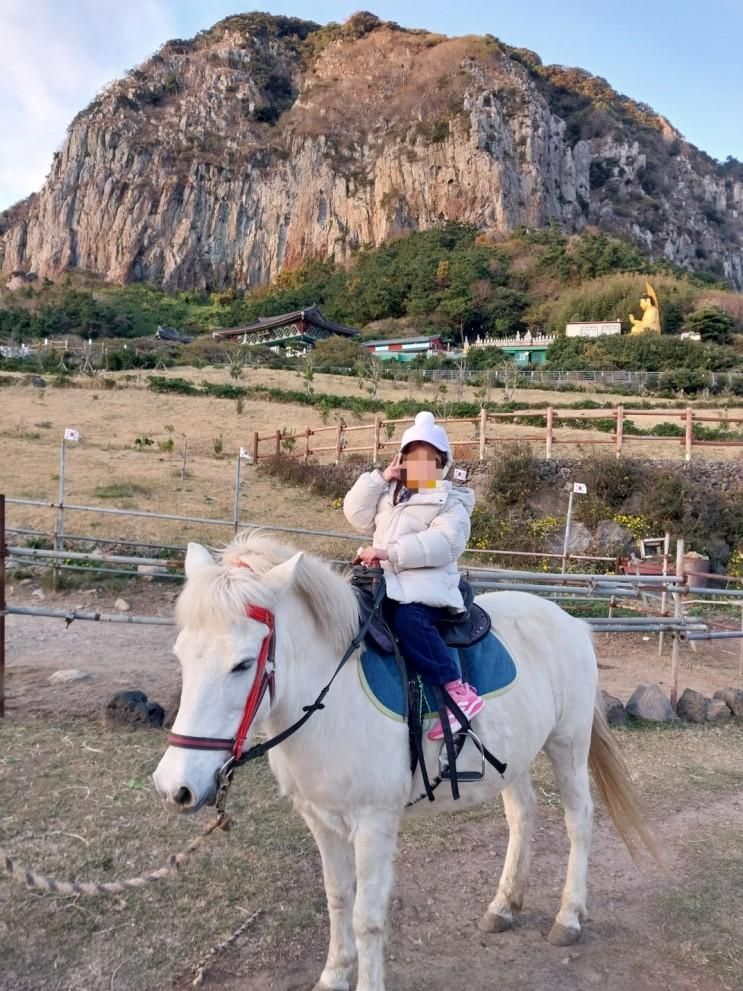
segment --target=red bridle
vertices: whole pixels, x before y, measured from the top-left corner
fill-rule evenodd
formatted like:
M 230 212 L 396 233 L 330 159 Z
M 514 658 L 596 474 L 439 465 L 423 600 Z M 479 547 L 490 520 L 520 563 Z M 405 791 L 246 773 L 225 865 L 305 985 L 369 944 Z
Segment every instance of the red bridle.
M 250 604 L 244 607 L 245 616 L 267 625 L 268 631 L 261 644 L 254 681 L 246 700 L 241 720 L 234 738 L 212 738 L 170 733 L 168 737 L 168 745 L 187 749 L 229 751 L 235 761 L 241 756 L 246 738 L 267 690 L 273 703 L 275 680 L 274 653 L 274 635 L 275 627 L 274 614 L 268 609 Z M 247 564 L 239 562 L 238 566 L 251 568 Z

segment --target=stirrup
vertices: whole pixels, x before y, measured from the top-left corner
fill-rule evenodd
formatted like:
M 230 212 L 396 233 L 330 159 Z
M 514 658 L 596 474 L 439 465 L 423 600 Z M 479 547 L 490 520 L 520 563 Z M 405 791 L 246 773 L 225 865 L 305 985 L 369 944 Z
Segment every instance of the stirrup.
M 455 767 L 454 771 L 457 781 L 462 782 L 483 781 L 485 774 L 485 756 L 483 744 L 473 730 L 469 729 L 454 734 L 455 742 L 458 737 L 464 736 L 470 738 L 480 754 L 481 762 L 480 770 L 459 770 Z M 446 756 L 445 741 L 440 751 L 438 760 L 439 766 L 439 775 L 442 779 L 450 780 L 452 776 Z M 461 748 L 458 753 L 461 754 Z

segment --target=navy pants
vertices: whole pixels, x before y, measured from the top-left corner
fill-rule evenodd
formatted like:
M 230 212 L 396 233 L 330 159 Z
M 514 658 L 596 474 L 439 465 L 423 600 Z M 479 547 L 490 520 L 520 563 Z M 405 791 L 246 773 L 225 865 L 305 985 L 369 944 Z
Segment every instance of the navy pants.
M 430 684 L 440 686 L 462 678 L 458 661 L 453 658 L 435 624 L 439 617 L 447 614 L 448 610 L 419 603 L 402 604 L 390 600 L 389 620 L 397 636 L 404 655 L 417 672 Z

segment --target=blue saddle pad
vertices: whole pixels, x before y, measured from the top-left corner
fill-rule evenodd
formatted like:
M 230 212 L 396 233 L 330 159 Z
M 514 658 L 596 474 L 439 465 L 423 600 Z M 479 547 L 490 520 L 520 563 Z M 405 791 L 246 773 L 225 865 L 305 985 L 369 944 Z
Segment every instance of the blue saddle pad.
M 512 656 L 497 635 L 491 631 L 485 638 L 478 643 L 462 650 L 464 673 L 466 679 L 477 691 L 480 696 L 486 699 L 505 693 L 515 682 L 518 671 Z M 408 717 L 405 708 L 405 692 L 395 655 L 383 655 L 365 645 L 359 666 L 359 676 L 366 693 L 375 705 L 390 718 L 402 721 Z M 424 718 L 437 714 L 435 699 L 429 686 L 425 684 Z M 459 660 L 459 656 L 455 648 L 449 648 L 450 653 Z

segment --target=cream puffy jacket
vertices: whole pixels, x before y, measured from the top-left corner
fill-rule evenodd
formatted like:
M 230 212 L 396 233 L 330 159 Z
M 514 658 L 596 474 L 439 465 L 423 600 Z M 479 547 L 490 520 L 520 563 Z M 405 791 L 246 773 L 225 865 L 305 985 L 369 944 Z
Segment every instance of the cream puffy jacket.
M 393 505 L 394 484 L 385 481 L 379 470 L 363 473 L 347 494 L 344 501 L 344 514 L 353 527 L 366 534 L 373 534 L 373 546 L 386 549 L 390 559 L 382 562 L 389 597 L 401 603 L 419 602 L 423 604 L 462 610 L 463 602 L 459 589 L 458 559 L 465 549 L 470 533 L 470 518 L 475 502 L 474 491 L 465 487 L 453 488 L 450 481 L 439 481 L 437 489 L 417 491 L 405 502 Z

